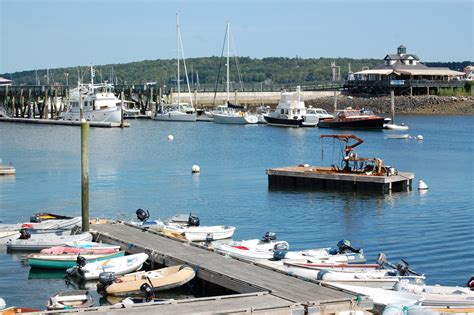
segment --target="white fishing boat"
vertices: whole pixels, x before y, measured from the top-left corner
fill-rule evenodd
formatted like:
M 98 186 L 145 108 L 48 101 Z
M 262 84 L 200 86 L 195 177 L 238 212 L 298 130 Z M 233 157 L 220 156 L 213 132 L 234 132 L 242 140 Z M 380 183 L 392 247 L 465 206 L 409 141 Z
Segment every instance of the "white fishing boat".
M 50 298 L 46 306 L 48 310 L 66 310 L 81 308 L 85 308 L 90 307 L 94 305 L 94 299 L 87 290 L 73 290 L 71 291 L 66 291 L 58 293 Z
M 70 268 L 66 270 L 66 274 L 71 277 L 76 277 L 83 280 L 94 280 L 99 279 L 99 275 L 103 272 L 110 272 L 116 275 L 122 275 L 130 273 L 135 271 L 141 268 L 143 264 L 148 258 L 148 254 L 142 253 L 131 255 L 110 259 L 104 261 L 100 261 L 89 263 L 85 262 L 81 263 L 74 267 Z
M 302 127 L 305 120 L 304 118 L 306 114 L 306 108 L 301 96 L 301 91 L 300 86 L 297 85 L 296 92 L 282 92 L 280 100 L 275 110 L 269 114 L 264 117 L 268 125 L 286 127 Z
M 86 121 L 105 122 L 120 122 L 121 120 L 122 111 L 120 105 L 120 101 L 113 92 L 113 85 L 106 83 L 94 84 L 95 71 L 91 65 L 91 84 L 84 84 L 78 83 L 78 87 L 70 91 L 70 95 L 69 108 L 67 112 L 62 113 L 61 118 L 62 120 L 75 121 L 80 121 L 81 102 L 83 109 L 83 117 Z
M 57 235 L 53 233 L 32 234 L 26 233 L 26 235 L 30 235 L 28 239 L 23 239 L 19 238 L 10 240 L 6 242 L 7 250 L 12 251 L 39 251 L 43 249 L 55 246 L 64 246 L 67 242 L 84 241 L 91 241 L 93 236 L 89 233 L 85 233 L 73 235 Z
M 224 105 L 220 105 L 212 112 L 214 120 L 214 122 L 222 124 L 258 124 L 258 116 L 243 111 L 243 106 L 236 105 L 230 104 L 230 23 L 227 23 L 226 34 L 224 41 L 224 46 L 227 42 L 227 49 L 226 72 L 226 101 Z
M 337 244 L 337 248 L 325 248 L 311 249 L 300 251 L 275 251 L 273 259 L 278 260 L 284 259 L 293 260 L 299 260 L 309 262 L 332 263 L 344 263 L 348 264 L 359 263 L 365 263 L 366 260 L 362 249 L 356 249 L 351 246 L 351 242 L 348 240 L 340 240 Z
M 270 259 L 274 256 L 274 251 L 279 250 L 284 250 L 289 248 L 289 244 L 285 241 L 276 241 L 276 237 L 275 233 L 267 232 L 263 239 L 256 239 L 237 241 L 231 242 L 227 244 L 222 244 L 218 245 L 215 249 L 216 251 L 230 256 L 247 260 Z
M 182 265 L 177 265 L 150 271 L 143 271 L 132 273 L 116 278 L 115 275 L 108 273 L 104 273 L 100 276 L 98 286 L 98 291 L 104 292 L 108 295 L 121 296 L 127 296 L 141 293 L 143 284 L 150 285 L 152 291 L 161 291 L 175 288 L 187 283 L 195 277 L 195 271 L 190 267 Z
M 457 308 L 474 307 L 474 292 L 471 288 L 467 287 L 433 285 L 429 285 L 405 282 L 400 282 L 395 285 L 395 291 L 400 292 L 409 293 L 419 295 L 423 297 L 423 301 L 421 302 L 422 306 L 453 308 Z
M 306 109 L 306 115 L 304 115 L 304 120 L 302 123 L 303 126 L 310 127 L 316 127 L 319 122 L 320 121 L 326 119 L 330 119 L 334 118 L 334 116 L 330 114 L 325 110 L 320 108 L 314 108 L 311 106 Z
M 178 13 L 176 13 L 176 23 L 177 45 L 177 102 L 173 104 L 165 106 L 162 102 L 160 109 L 152 118 L 155 120 L 164 121 L 171 121 L 196 122 L 196 112 L 193 104 L 189 82 L 187 73 L 186 65 L 179 24 Z M 188 93 L 190 97 L 190 103 L 185 103 L 181 102 L 180 79 L 180 54 L 182 54 L 183 61 L 186 80 L 188 89 Z

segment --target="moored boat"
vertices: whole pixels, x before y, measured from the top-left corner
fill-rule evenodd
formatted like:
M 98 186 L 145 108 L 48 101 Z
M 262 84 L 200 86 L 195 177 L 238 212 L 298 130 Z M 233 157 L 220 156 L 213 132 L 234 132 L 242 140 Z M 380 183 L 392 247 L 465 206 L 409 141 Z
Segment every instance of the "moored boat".
M 90 294 L 88 290 L 74 290 L 68 291 L 60 292 L 50 298 L 46 306 L 48 310 L 56 310 L 84 308 L 90 307 L 94 305 L 94 299 Z
M 42 254 L 57 254 L 55 255 L 64 254 L 111 254 L 116 252 L 120 249 L 115 247 L 109 246 L 111 247 L 98 247 L 100 246 L 93 247 L 89 247 L 85 248 L 68 246 L 57 246 L 43 249 L 39 252 Z M 108 244 L 103 244 L 106 245 Z
M 190 267 L 182 265 L 178 265 L 155 270 L 136 272 L 115 278 L 111 273 L 103 273 L 99 279 L 98 289 L 108 295 L 113 295 L 117 296 L 138 294 L 141 293 L 141 288 L 145 283 L 151 286 L 152 291 L 159 291 L 171 289 L 178 287 L 192 280 L 195 276 L 195 271 Z
M 70 268 L 75 266 L 77 262 L 78 254 L 30 254 L 27 258 L 28 265 L 33 268 L 60 269 L 65 269 Z M 118 257 L 121 257 L 125 255 L 124 250 L 119 252 L 110 253 L 104 254 L 82 254 L 79 256 L 85 258 L 89 262 L 101 261 L 111 259 Z
M 300 90 L 300 86 L 297 86 L 296 92 L 283 92 L 280 99 L 275 111 L 272 112 L 264 117 L 268 125 L 286 127 L 299 127 L 303 126 L 304 118 L 306 114 L 306 108 L 304 102 L 301 98 Z
M 82 241 L 91 241 L 93 236 L 89 233 L 85 233 L 73 235 L 58 235 L 51 233 L 44 233 L 42 234 L 31 234 L 29 238 L 25 239 L 18 238 L 9 240 L 6 244 L 7 250 L 12 251 L 39 251 L 43 249 L 55 246 L 64 246 L 67 242 Z
M 232 243 L 218 245 L 215 249 L 216 251 L 230 256 L 247 260 L 270 259 L 274 256 L 274 252 L 277 250 L 284 250 L 289 248 L 288 242 L 284 241 L 276 241 L 276 234 L 268 231 L 262 239 L 255 239 L 231 242 Z
M 330 114 L 325 110 L 320 108 L 314 108 L 311 106 L 306 109 L 306 115 L 304 116 L 304 120 L 302 124 L 302 125 L 306 127 L 314 127 L 318 125 L 319 121 L 321 121 L 325 119 L 330 119 L 334 118 L 334 116 Z
M 112 245 L 98 242 L 88 241 L 71 241 L 65 243 L 65 246 L 70 247 L 80 248 L 89 249 L 113 249 L 117 251 L 121 249 L 119 245 Z
M 90 263 L 84 260 L 82 261 L 78 261 L 78 265 L 75 266 L 66 270 L 66 276 L 75 277 L 84 280 L 92 280 L 99 279 L 99 275 L 103 272 L 112 272 L 116 275 L 121 275 L 136 271 L 141 268 L 143 264 L 148 258 L 148 254 L 144 253 L 130 255 L 111 259 L 103 261 L 98 261 Z
M 323 128 L 330 128 L 353 129 L 382 129 L 384 125 L 384 117 L 376 116 L 370 111 L 353 109 L 349 107 L 349 108 L 342 110 L 336 111 L 334 119 L 327 119 L 323 120 L 318 123 L 318 127 Z

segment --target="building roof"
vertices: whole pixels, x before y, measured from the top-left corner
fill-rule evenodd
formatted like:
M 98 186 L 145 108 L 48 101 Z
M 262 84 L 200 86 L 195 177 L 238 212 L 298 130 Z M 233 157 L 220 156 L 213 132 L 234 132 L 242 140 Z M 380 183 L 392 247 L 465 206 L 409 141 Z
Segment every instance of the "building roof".
M 384 59 L 385 60 L 403 60 L 410 59 L 411 56 L 412 58 L 413 59 L 418 61 L 420 60 L 416 55 L 412 54 L 387 54 Z
M 409 75 L 414 75 L 437 76 L 460 76 L 465 75 L 465 73 L 448 69 L 449 68 L 438 68 L 434 67 L 430 68 L 425 66 L 425 68 L 421 68 L 416 69 L 410 68 L 400 68 L 394 69 L 390 68 L 378 69 L 366 70 L 360 71 L 355 73 L 355 75 L 387 75 L 394 74 L 398 75 L 402 74 Z

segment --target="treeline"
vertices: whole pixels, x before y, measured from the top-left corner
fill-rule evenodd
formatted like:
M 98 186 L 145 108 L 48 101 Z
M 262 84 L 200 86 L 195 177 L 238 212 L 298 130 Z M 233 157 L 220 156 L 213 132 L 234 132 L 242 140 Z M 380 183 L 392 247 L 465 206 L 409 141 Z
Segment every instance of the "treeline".
M 373 68 L 383 62 L 378 59 L 324 58 L 311 58 L 307 59 L 299 58 L 271 57 L 260 59 L 246 57 L 232 58 L 231 65 L 231 82 L 237 90 L 241 80 L 244 84 L 309 84 L 321 81 L 329 81 L 333 79 L 333 73 L 332 62 L 337 66 L 336 70 L 342 80 L 346 79 L 350 68 L 353 73 L 366 68 Z M 174 86 L 176 82 L 176 58 L 167 60 L 148 60 L 123 64 L 96 65 L 94 82 L 101 82 L 107 81 L 116 84 L 144 84 L 148 82 L 155 82 L 160 85 Z M 35 70 L 1 74 L 5 78 L 12 79 L 15 85 L 33 85 L 58 84 L 73 86 L 77 84 L 79 78 L 84 82 L 90 82 L 90 66 L 75 67 Z M 220 57 L 187 58 L 186 63 L 189 80 L 194 86 L 201 85 L 214 86 L 217 80 L 221 89 L 226 80 L 225 59 Z M 454 70 L 462 70 L 470 62 L 425 63 L 430 66 L 437 66 L 448 67 Z M 186 78 L 183 66 L 181 64 L 181 83 L 186 85 Z

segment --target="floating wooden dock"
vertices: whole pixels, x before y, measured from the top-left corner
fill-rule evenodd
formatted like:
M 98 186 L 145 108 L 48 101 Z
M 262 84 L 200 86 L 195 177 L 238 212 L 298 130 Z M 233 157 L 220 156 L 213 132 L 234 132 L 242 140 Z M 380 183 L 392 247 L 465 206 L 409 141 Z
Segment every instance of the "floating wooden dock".
M 151 231 L 146 231 L 134 226 L 119 224 L 92 225 L 92 232 L 97 240 L 111 244 L 119 245 L 129 253 L 135 253 L 144 252 L 149 254 L 153 268 L 154 263 L 167 266 L 179 264 L 186 264 L 194 268 L 197 272 L 197 278 L 212 285 L 220 287 L 230 294 L 203 298 L 196 298 L 177 301 L 156 303 L 152 305 L 132 306 L 125 309 L 119 309 L 109 306 L 88 309 L 87 314 L 105 313 L 110 314 L 122 314 L 129 313 L 152 314 L 233 313 L 277 314 L 333 314 L 340 311 L 359 310 L 369 310 L 373 308 L 372 300 L 341 290 L 325 287 L 314 281 L 309 281 L 294 277 L 248 262 L 232 258 L 215 252 L 203 246 L 186 241 L 174 239 Z M 75 314 L 84 312 L 80 310 L 74 310 Z
M 24 123 L 35 124 L 59 125 L 74 126 L 80 126 L 82 122 L 78 121 L 57 120 L 45 119 L 18 118 L 0 117 L 0 122 Z M 127 121 L 122 125 L 118 122 L 102 122 L 88 121 L 89 125 L 92 127 L 110 128 L 119 127 L 129 127 L 130 125 Z
M 358 191 L 382 193 L 408 191 L 412 189 L 412 181 L 414 178 L 414 173 L 400 172 L 394 175 L 386 176 L 367 175 L 362 173 L 350 173 L 334 172 L 330 167 L 309 166 L 305 166 L 292 166 L 288 167 L 267 169 L 268 181 L 270 187 L 280 187 L 299 188 L 317 190 L 329 190 Z

